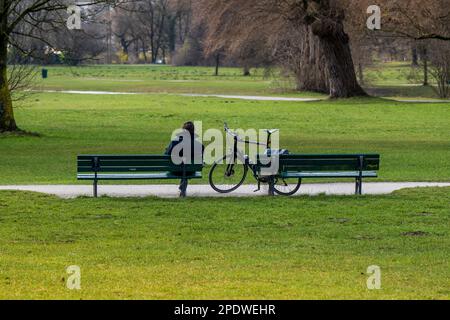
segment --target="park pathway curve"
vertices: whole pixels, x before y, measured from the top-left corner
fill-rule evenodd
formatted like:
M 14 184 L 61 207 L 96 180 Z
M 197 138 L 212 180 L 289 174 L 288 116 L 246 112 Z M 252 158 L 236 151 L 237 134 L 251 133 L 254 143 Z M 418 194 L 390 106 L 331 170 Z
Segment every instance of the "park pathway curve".
M 170 95 L 189 97 L 208 97 L 226 99 L 248 100 L 255 101 L 276 101 L 281 102 L 285 101 L 296 102 L 314 102 L 327 100 L 327 97 L 290 97 L 268 96 L 244 95 L 213 94 L 182 93 L 171 93 Z M 165 92 L 130 92 L 108 91 L 73 90 L 28 90 L 32 92 L 57 93 L 71 94 L 92 95 L 140 95 L 151 94 L 155 95 L 160 94 L 168 94 Z M 437 103 L 450 103 L 450 100 L 430 99 L 408 99 L 384 97 L 387 101 L 407 103 L 424 103 L 428 104 Z M 131 82 L 135 80 L 127 80 Z
M 177 185 L 99 185 L 99 196 L 118 197 L 142 197 L 153 196 L 165 198 L 178 197 Z M 10 186 L 0 186 L 0 190 L 32 191 L 33 192 L 55 195 L 61 198 L 75 198 L 85 196 L 92 196 L 92 185 L 12 185 Z M 410 182 L 381 182 L 377 183 L 363 183 L 363 194 L 374 195 L 389 194 L 395 191 L 407 188 L 432 187 L 450 187 L 450 183 Z M 263 186 L 262 190 L 258 192 L 254 192 L 257 186 L 251 185 L 247 185 L 243 186 L 234 193 L 223 195 L 219 194 L 212 190 L 210 186 L 206 185 L 191 185 L 188 189 L 188 197 L 250 197 L 267 195 L 267 187 Z M 332 183 L 328 184 L 304 184 L 297 195 L 317 195 L 321 194 L 332 195 L 354 195 L 354 183 Z

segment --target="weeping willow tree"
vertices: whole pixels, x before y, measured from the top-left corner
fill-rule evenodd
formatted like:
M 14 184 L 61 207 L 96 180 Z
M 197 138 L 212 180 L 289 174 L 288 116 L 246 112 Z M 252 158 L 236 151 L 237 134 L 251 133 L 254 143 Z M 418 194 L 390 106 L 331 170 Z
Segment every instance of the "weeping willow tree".
M 243 45 L 250 39 L 255 37 L 266 39 L 267 45 L 274 49 L 278 61 L 287 66 L 296 76 L 298 89 L 324 92 L 328 92 L 332 98 L 359 96 L 367 95 L 358 83 L 351 54 L 349 38 L 344 29 L 344 21 L 345 17 L 343 8 L 330 0 L 231 0 L 196 0 L 197 7 L 195 12 L 199 12 L 203 23 L 207 29 L 206 51 L 212 52 L 218 48 L 224 48 L 232 52 Z

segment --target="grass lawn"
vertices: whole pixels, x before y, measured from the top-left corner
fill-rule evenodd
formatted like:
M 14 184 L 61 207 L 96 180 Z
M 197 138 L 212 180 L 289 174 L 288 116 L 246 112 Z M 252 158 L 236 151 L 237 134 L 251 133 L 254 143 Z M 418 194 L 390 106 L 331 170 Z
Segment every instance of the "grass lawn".
M 44 67 L 49 70 L 49 78 L 44 80 L 38 79 L 35 84 L 34 90 L 94 90 L 124 92 L 222 94 L 263 95 L 291 96 L 296 97 L 324 97 L 324 95 L 308 92 L 295 92 L 295 81 L 286 79 L 280 76 L 280 71 L 275 68 L 269 71 L 261 68 L 251 70 L 251 76 L 243 77 L 241 68 L 220 68 L 220 76 L 214 76 L 214 67 L 183 67 L 144 65 L 93 65 L 77 67 L 53 66 Z M 365 69 L 366 90 L 377 97 L 437 98 L 436 92 L 429 86 L 425 87 L 421 86 L 421 69 L 412 69 L 410 63 L 400 62 L 393 62 L 389 63 L 377 63 Z M 429 82 L 434 83 L 431 77 Z
M 214 299 L 311 299 L 328 298 L 387 299 L 402 298 L 449 299 L 450 212 L 448 200 L 450 188 L 406 190 L 386 196 L 207 199 L 166 200 L 153 198 L 137 199 L 83 198 L 70 200 L 24 192 L 0 192 L 0 298 L 52 298 L 87 299 L 91 298 Z M 16 103 L 16 118 L 20 128 L 40 135 L 0 135 L 0 184 L 75 184 L 76 155 L 93 153 L 144 154 L 161 154 L 169 141 L 172 131 L 188 120 L 203 121 L 203 130 L 222 127 L 225 120 L 233 128 L 281 128 L 281 146 L 295 153 L 380 153 L 382 157 L 380 181 L 450 181 L 450 103 L 405 103 L 373 98 L 312 102 L 246 101 L 242 100 L 179 96 L 178 93 L 200 93 L 295 96 L 321 96 L 308 93 L 293 93 L 286 83 L 274 76 L 266 78 L 261 70 L 254 70 L 251 77 L 243 77 L 239 69 L 223 68 L 220 77 L 213 77 L 211 68 L 176 68 L 164 66 L 94 66 L 78 68 L 50 67 L 50 78 L 37 84 L 35 89 L 54 90 L 79 90 L 141 92 L 136 95 L 80 95 L 60 93 L 33 93 L 27 100 Z M 392 64 L 372 76 L 375 89 L 388 91 L 396 96 L 429 97 L 428 88 L 412 91 L 415 87 L 401 85 L 408 82 L 403 64 Z M 65 288 L 66 267 L 79 264 L 82 271 L 82 291 L 70 291 Z M 379 265 L 382 271 L 382 291 L 368 291 L 366 270 L 369 265 Z
M 436 82 L 430 73 L 429 78 L 430 86 L 423 86 L 423 67 L 412 68 L 410 62 L 390 62 L 388 63 L 377 63 L 371 66 L 365 68 L 365 88 L 371 95 L 381 97 L 402 98 L 400 99 L 409 98 L 417 100 L 424 99 L 438 99 L 438 95 L 435 86 Z
M 293 90 L 294 84 L 289 81 L 280 79 L 276 73 L 266 74 L 263 69 L 253 69 L 250 76 L 246 77 L 242 75 L 242 70 L 238 68 L 222 68 L 218 77 L 213 75 L 213 67 L 188 67 L 124 65 L 98 65 L 73 68 L 57 66 L 48 67 L 49 73 L 49 78 L 44 80 L 38 79 L 35 84 L 34 90 L 93 90 L 123 92 L 158 93 L 182 93 L 215 94 L 271 95 L 300 97 L 304 96 L 313 97 L 324 97 L 324 95 L 313 93 L 300 93 Z
M 0 192 L 0 298 L 67 298 L 71 299 L 110 298 L 141 299 L 317 299 L 322 298 L 341 299 L 449 299 L 450 217 L 447 189 L 404 190 L 389 196 L 269 198 L 247 199 L 189 199 L 183 200 L 86 198 L 67 200 L 32 193 Z M 82 291 L 70 291 L 65 288 L 66 268 L 71 265 L 81 266 Z M 369 265 L 379 265 L 382 271 L 382 290 L 372 291 L 366 289 L 366 270 Z
M 411 104 L 375 99 L 356 99 L 305 103 L 301 102 L 267 102 L 151 94 L 126 96 L 78 95 L 55 93 L 33 94 L 25 105 L 16 109 L 16 117 L 19 125 L 25 130 L 40 133 L 43 137 L 0 137 L 0 184 L 22 184 L 75 183 L 76 159 L 77 154 L 103 153 L 136 154 L 161 154 L 167 145 L 173 130 L 179 127 L 185 120 L 203 120 L 203 129 L 223 127 L 223 122 L 227 121 L 232 128 L 281 128 L 281 146 L 297 153 L 379 153 L 383 156 L 379 181 L 450 181 L 450 104 Z

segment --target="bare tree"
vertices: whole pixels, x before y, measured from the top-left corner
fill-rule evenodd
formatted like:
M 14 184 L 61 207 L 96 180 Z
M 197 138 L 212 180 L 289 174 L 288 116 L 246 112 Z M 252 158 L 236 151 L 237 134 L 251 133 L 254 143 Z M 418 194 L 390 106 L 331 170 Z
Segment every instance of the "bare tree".
M 176 39 L 175 44 L 182 44 L 186 41 L 189 36 L 191 30 L 192 22 L 192 0 L 172 0 L 170 3 L 171 11 L 172 9 L 175 20 L 176 35 L 177 35 Z
M 9 89 L 11 93 L 12 101 L 15 102 L 22 100 L 28 97 L 31 93 L 28 89 L 33 83 L 38 73 L 37 67 L 33 65 L 23 64 L 11 64 L 8 69 L 8 83 Z
M 302 30 L 302 36 L 299 40 L 301 44 L 295 52 L 300 58 L 295 60 L 305 66 L 305 71 L 310 67 L 313 71 L 307 75 L 319 74 L 319 78 L 325 79 L 325 85 L 332 98 L 366 95 L 364 91 L 358 84 L 353 64 L 348 36 L 344 29 L 344 14 L 343 7 L 329 0 L 310 0 L 306 1 L 290 0 L 255 0 L 251 1 L 231 0 L 196 0 L 197 10 L 204 19 L 200 22 L 207 25 L 209 42 L 205 50 L 214 51 L 221 47 L 231 50 L 236 46 L 240 46 L 240 41 L 256 36 L 261 37 L 265 36 L 273 43 L 277 43 L 279 39 L 286 39 L 282 35 L 287 30 Z M 319 61 L 326 67 L 321 68 Z M 315 48 L 311 57 L 311 48 Z M 311 66 L 310 62 L 315 62 Z M 310 60 L 305 59 L 309 56 Z
M 73 4 L 63 0 L 0 0 L 0 132 L 11 131 L 16 131 L 18 128 L 14 116 L 8 73 L 8 47 L 12 47 L 20 51 L 24 51 L 19 42 L 15 41 L 15 37 L 23 37 L 40 41 L 47 43 L 46 37 L 49 31 L 58 28 L 62 28 L 65 24 L 68 15 L 66 12 L 68 5 Z M 91 6 L 109 2 L 114 3 L 118 1 L 96 0 L 91 0 L 91 2 L 84 3 L 83 6 Z
M 230 58 L 235 60 L 243 69 L 243 76 L 251 76 L 251 68 L 264 66 L 265 67 L 271 64 L 271 53 L 264 40 L 260 38 L 252 38 L 254 39 L 249 39 L 243 42 Z
M 119 9 L 114 12 L 112 16 L 112 31 L 115 37 L 117 38 L 123 53 L 126 57 L 128 61 L 129 55 L 130 47 L 138 41 L 142 33 L 139 22 L 137 20 L 138 9 L 135 4 L 130 4 L 125 8 Z
M 450 41 L 450 0 L 429 0 L 425 1 L 417 0 L 380 0 L 379 2 L 383 8 L 384 23 L 383 31 L 400 35 L 401 36 L 417 40 L 436 39 Z
M 429 49 L 428 52 L 430 63 L 429 72 L 436 82 L 437 86 L 436 91 L 440 98 L 450 98 L 450 43 L 445 41 L 439 40 L 431 40 L 428 45 Z
M 199 27 L 191 27 L 189 31 L 185 38 L 181 39 L 179 38 L 174 52 L 172 56 L 172 63 L 176 65 L 191 65 L 191 66 L 204 64 L 205 58 L 203 47 L 204 31 Z
M 428 50 L 429 41 L 421 41 L 418 45 L 418 49 L 419 53 L 420 61 L 423 67 L 423 86 L 428 86 L 429 84 L 429 48 Z
M 329 84 L 324 62 L 321 46 L 318 43 L 316 38 L 312 33 L 309 26 L 305 26 L 292 29 L 287 24 L 285 32 L 281 30 L 280 35 L 276 38 L 269 37 L 269 44 L 273 49 L 273 58 L 286 71 L 294 76 L 296 83 L 296 89 L 300 91 L 311 91 L 325 93 L 330 93 Z
M 139 2 L 138 8 L 139 12 L 137 16 L 139 22 L 143 27 L 144 31 L 148 37 L 151 54 L 151 62 L 156 63 L 161 54 L 164 61 L 168 48 L 168 39 L 167 28 L 168 28 L 171 16 L 170 5 L 169 0 L 144 0 Z

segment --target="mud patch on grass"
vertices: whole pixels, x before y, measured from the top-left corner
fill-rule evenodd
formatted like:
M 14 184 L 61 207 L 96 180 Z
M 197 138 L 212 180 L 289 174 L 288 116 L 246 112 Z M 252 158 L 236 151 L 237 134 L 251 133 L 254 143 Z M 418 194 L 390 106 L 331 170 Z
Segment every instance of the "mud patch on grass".
M 411 232 L 406 232 L 402 233 L 402 236 L 411 237 L 424 237 L 429 235 L 429 233 L 422 231 L 413 231 Z
M 329 218 L 330 221 L 335 223 L 344 224 L 350 222 L 350 219 L 346 218 Z
M 428 212 L 421 212 L 419 213 L 412 213 L 413 216 L 426 217 L 433 216 L 433 214 Z

